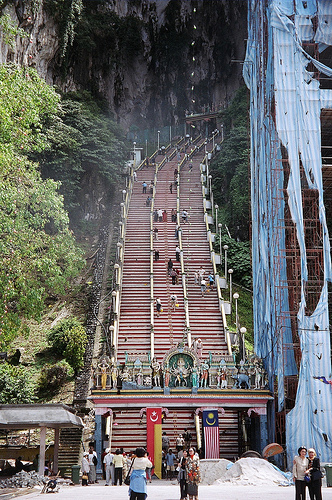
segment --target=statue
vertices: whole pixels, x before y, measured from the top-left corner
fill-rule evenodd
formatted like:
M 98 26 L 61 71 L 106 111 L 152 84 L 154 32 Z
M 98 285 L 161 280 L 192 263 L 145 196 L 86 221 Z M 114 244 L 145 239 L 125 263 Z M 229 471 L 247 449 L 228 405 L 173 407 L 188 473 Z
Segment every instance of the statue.
M 203 345 L 203 344 L 200 338 L 198 338 L 197 340 L 196 349 L 197 355 L 200 359 L 202 357 Z
M 113 389 L 117 389 L 117 383 L 118 371 L 115 365 L 112 365 L 111 372 L 111 377 L 112 385 Z
M 142 371 L 139 371 L 138 375 L 137 373 L 137 384 L 138 386 L 142 386 L 143 384 L 143 375 Z
M 130 381 L 130 373 L 128 372 L 128 368 L 125 366 L 123 369 L 123 370 L 120 376 L 122 381 L 122 382 L 126 382 Z
M 221 369 L 221 389 L 227 389 L 227 370 L 225 366 Z
M 154 357 L 152 361 L 152 365 L 151 365 L 153 373 L 153 380 L 154 386 L 159 387 L 160 387 L 160 364 L 155 357 Z
M 192 369 L 192 387 L 197 388 L 199 386 L 198 379 L 198 372 L 197 367 L 194 363 L 194 365 Z
M 201 374 L 201 388 L 207 388 L 208 384 L 209 370 L 209 366 L 207 362 L 203 362 L 201 366 L 202 373 Z
M 108 363 L 107 363 L 106 359 L 103 359 L 99 365 L 98 363 L 98 368 L 100 369 L 101 375 L 101 386 L 102 390 L 104 390 L 106 389 L 107 381 L 107 370 L 109 367 Z
M 185 364 L 185 360 L 181 357 L 177 360 L 177 364 L 175 368 L 172 368 L 172 374 L 174 375 L 175 379 L 174 383 L 174 387 L 179 386 L 179 387 L 186 386 L 187 386 L 187 378 L 189 375 L 189 371 L 186 367 Z

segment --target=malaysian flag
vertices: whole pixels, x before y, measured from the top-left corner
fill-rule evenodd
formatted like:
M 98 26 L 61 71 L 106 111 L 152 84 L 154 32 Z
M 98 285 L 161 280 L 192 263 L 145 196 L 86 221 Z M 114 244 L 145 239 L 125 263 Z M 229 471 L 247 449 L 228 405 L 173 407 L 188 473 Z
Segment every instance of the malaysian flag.
M 219 434 L 218 409 L 210 409 L 203 412 L 203 428 L 204 432 L 205 452 L 205 459 L 220 459 L 219 448 Z

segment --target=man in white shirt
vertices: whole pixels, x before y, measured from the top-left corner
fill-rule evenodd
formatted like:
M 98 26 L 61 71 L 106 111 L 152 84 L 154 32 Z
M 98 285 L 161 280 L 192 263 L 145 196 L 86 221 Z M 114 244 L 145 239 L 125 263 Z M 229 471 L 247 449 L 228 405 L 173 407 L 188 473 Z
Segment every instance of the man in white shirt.
M 114 475 L 113 458 L 113 454 L 112 454 L 110 449 L 108 447 L 106 450 L 107 453 L 104 458 L 104 464 L 106 476 L 106 481 L 105 485 L 109 485 L 111 478 L 111 483 L 113 486 L 114 482 Z
M 96 451 L 94 451 L 94 447 L 92 443 L 90 443 L 89 446 L 88 459 L 90 468 L 89 475 L 89 483 L 92 484 L 96 483 L 97 481 L 96 475 L 97 455 Z

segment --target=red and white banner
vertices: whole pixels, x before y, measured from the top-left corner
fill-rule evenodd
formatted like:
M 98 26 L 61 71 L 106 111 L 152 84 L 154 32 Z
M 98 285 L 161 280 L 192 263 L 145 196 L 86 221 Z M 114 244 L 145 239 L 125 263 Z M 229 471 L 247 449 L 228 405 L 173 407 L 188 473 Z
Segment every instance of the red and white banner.
M 159 472 L 159 468 L 161 469 L 161 456 L 159 457 L 159 449 L 161 455 L 162 423 L 162 408 L 146 408 L 147 430 L 147 449 L 154 465 L 155 465 L 155 472 L 157 476 Z

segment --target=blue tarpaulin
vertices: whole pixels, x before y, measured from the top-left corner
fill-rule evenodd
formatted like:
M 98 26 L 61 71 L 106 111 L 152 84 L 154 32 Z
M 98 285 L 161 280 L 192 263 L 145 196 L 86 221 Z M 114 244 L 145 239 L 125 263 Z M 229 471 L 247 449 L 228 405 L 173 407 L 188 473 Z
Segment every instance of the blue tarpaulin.
M 332 90 L 320 90 L 319 82 L 308 68 L 310 62 L 318 71 L 328 76 L 332 76 L 332 69 L 325 66 L 306 52 L 302 42 L 316 43 L 320 51 L 332 44 L 332 2 L 328 0 L 309 0 L 305 2 L 297 0 L 268 0 L 264 2 L 248 0 L 248 42 L 243 74 L 250 93 L 251 139 L 251 172 L 252 234 L 254 305 L 255 351 L 264 359 L 271 390 L 278 381 L 278 410 L 284 409 L 284 376 L 297 374 L 293 345 L 287 281 L 284 208 L 287 203 L 295 229 L 300 258 L 300 302 L 298 306 L 297 325 L 300 342 L 301 357 L 295 406 L 286 416 L 287 455 L 290 465 L 299 446 L 304 444 L 315 448 L 322 461 L 330 461 L 332 453 L 332 396 L 331 385 L 322 383 L 317 377 L 331 378 L 331 365 L 327 283 L 332 280 L 330 246 L 324 206 L 321 149 L 321 109 L 332 108 Z M 308 259 L 304 228 L 303 195 L 301 184 L 301 167 L 304 172 L 308 188 L 317 191 L 319 219 L 321 225 L 324 271 L 324 279 L 318 304 L 311 315 L 306 315 L 306 288 L 308 284 Z M 281 161 L 282 150 L 288 161 L 290 172 L 286 183 Z

